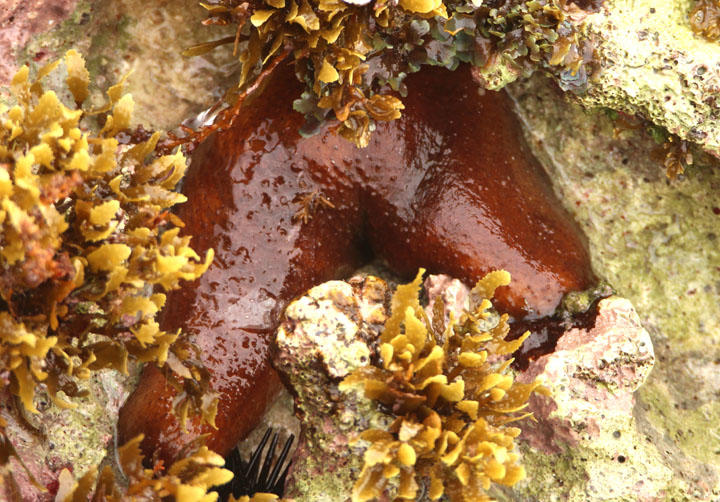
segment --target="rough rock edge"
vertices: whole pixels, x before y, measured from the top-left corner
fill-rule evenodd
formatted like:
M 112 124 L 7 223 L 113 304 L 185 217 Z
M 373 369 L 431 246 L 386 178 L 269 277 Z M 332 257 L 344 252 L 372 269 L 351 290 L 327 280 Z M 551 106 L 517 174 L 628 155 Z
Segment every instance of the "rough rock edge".
M 594 48 L 593 64 L 595 68 L 586 85 L 576 89 L 576 99 L 587 108 L 606 107 L 633 115 L 638 114 L 684 139 L 698 144 L 714 156 L 720 157 L 720 103 L 716 97 L 720 88 L 720 44 L 706 40 L 691 30 L 688 15 L 694 0 L 659 1 L 655 0 L 606 0 L 599 12 L 582 16 L 568 17 L 581 37 L 589 41 Z M 517 67 L 499 57 L 497 63 L 475 71 L 483 86 L 497 90 L 521 77 Z M 560 84 L 562 75 L 553 75 Z
M 515 489 L 494 493 L 496 497 L 506 500 L 560 500 L 567 495 L 572 500 L 650 500 L 661 495 L 672 475 L 663 465 L 647 464 L 641 452 L 631 451 L 631 446 L 642 445 L 635 429 L 633 392 L 644 383 L 654 363 L 654 353 L 649 335 L 642 327 L 630 302 L 617 296 L 600 301 L 594 327 L 587 329 L 571 328 L 560 338 L 556 352 L 536 359 L 517 379 L 528 382 L 538 375 L 553 391 L 553 399 L 533 395 L 531 409 L 539 420 L 521 422 L 524 433 L 521 437 L 529 479 Z M 385 283 L 374 277 L 355 277 L 348 282 L 332 281 L 316 287 L 290 305 L 278 333 L 276 366 L 294 391 L 296 412 L 303 422 L 300 442 L 295 457 L 288 495 L 298 500 L 337 502 L 348 500 L 353 482 L 362 465 L 362 445 L 350 446 L 348 441 L 359 431 L 386 423 L 389 417 L 362 396 L 362 391 L 341 394 L 337 388 L 338 381 L 373 355 L 372 340 L 377 337 L 388 314 L 388 291 Z M 430 276 L 424 283 L 430 301 L 440 294 L 447 304 L 460 309 L 469 291 L 461 282 L 444 276 Z

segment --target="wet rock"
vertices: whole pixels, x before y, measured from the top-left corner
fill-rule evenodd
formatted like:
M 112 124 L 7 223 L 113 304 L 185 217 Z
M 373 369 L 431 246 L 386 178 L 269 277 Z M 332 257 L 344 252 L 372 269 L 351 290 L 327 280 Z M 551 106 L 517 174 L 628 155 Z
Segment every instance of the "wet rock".
M 599 110 L 591 112 L 562 98 L 549 80 L 538 77 L 509 86 L 527 130 L 529 143 L 548 171 L 555 188 L 587 236 L 594 271 L 611 284 L 618 294 L 629 299 L 637 310 L 639 318 L 652 337 L 657 362 L 646 383 L 636 393 L 635 417 L 638 435 L 630 441 L 632 451 L 636 446 L 648 464 L 660 462 L 664 467 L 655 471 L 667 477 L 666 498 L 678 500 L 717 501 L 720 493 L 720 435 L 715 433 L 720 411 L 716 384 L 720 379 L 720 304 L 717 300 L 720 282 L 720 249 L 717 245 L 717 227 L 720 210 L 715 211 L 720 180 L 717 160 L 698 158 L 681 179 L 669 181 L 656 154 L 659 145 L 641 129 L 617 129 L 612 115 Z M 570 466 L 564 459 L 559 465 Z
M 389 419 L 374 408 L 373 404 L 356 392 L 343 393 L 338 390 L 339 382 L 357 368 L 368 364 L 376 340 L 389 314 L 388 293 L 385 281 L 371 276 L 364 278 L 356 277 L 348 281 L 331 281 L 311 289 L 307 294 L 289 305 L 285 312 L 285 318 L 278 331 L 275 365 L 289 386 L 295 398 L 296 415 L 301 419 L 301 434 L 294 458 L 287 495 L 298 500 L 324 502 L 348 500 L 354 481 L 362 466 L 362 448 L 349 445 L 350 441 L 359 431 L 370 427 L 386 425 Z
M 555 352 L 531 361 L 527 370 L 517 375 L 519 381 L 530 381 L 537 376 L 551 389 L 551 397 L 536 395 L 531 398 L 531 409 L 538 421 L 520 421 L 525 466 L 529 476 L 518 488 L 504 492 L 497 490 L 496 496 L 508 500 L 563 500 L 563 496 L 582 493 L 589 498 L 575 500 L 600 500 L 607 496 L 634 497 L 659 494 L 670 476 L 668 470 L 649 462 L 632 446 L 640 443 L 633 417 L 634 393 L 646 380 L 655 361 L 652 343 L 629 301 L 615 296 L 599 301 L 595 323 L 589 328 L 570 327 L 560 338 Z M 347 501 L 362 464 L 362 447 L 351 442 L 361 430 L 386 424 L 392 418 L 355 391 L 341 393 L 337 386 L 344 377 L 373 357 L 374 343 L 388 314 L 387 288 L 383 282 L 371 276 L 327 283 L 312 289 L 288 307 L 277 338 L 278 352 L 276 366 L 291 387 L 295 398 L 296 414 L 302 419 L 302 430 L 288 494 L 298 500 Z M 465 306 L 469 291 L 461 282 L 445 276 L 429 276 L 424 283 L 430 303 L 439 296 L 446 303 L 446 315 L 458 315 Z M 553 469 L 549 478 L 547 468 L 557 457 L 577 469 Z
M 592 53 L 587 70 L 582 68 L 578 71 L 554 71 L 556 83 L 588 108 L 604 107 L 643 117 L 686 140 L 700 144 L 707 151 L 720 158 L 720 104 L 717 100 L 717 89 L 720 82 L 720 45 L 715 41 L 709 41 L 691 31 L 689 16 L 695 0 L 662 1 L 650 0 L 604 0 L 596 3 L 598 8 L 586 9 L 588 2 L 565 2 L 566 22 L 579 34 L 580 45 L 591 48 Z M 486 87 L 497 90 L 522 77 L 519 67 L 508 58 L 498 58 L 494 63 L 476 70 L 477 79 Z
M 54 0 L 50 2 L 43 0 L 4 0 L 0 10 L 0 85 L 7 85 L 18 68 L 16 58 L 17 53 L 23 50 L 33 36 L 46 32 L 62 24 L 76 9 L 79 0 Z M 46 56 L 45 52 L 36 53 L 33 59 L 41 60 Z
M 519 424 L 529 481 L 504 495 L 509 500 L 650 500 L 660 496 L 671 473 L 655 458 L 645 454 L 633 415 L 635 403 L 634 392 L 646 381 L 655 362 L 651 339 L 628 300 L 614 296 L 599 301 L 594 326 L 587 328 L 571 328 L 561 336 L 553 353 L 539 357 L 517 378 L 522 381 L 538 377 L 550 390 L 550 396 L 534 395 L 529 402 L 537 422 L 525 421 Z
M 89 380 L 79 382 L 80 390 L 88 393 L 87 397 L 76 398 L 77 408 L 67 409 L 59 407 L 43 392 L 39 392 L 34 399 L 38 414 L 27 413 L 9 392 L 0 393 L 0 417 L 8 423 L 5 432 L 20 460 L 13 458 L 10 465 L 13 479 L 0 484 L 0 500 L 16 500 L 43 502 L 55 500 L 55 492 L 58 488 L 58 479 L 63 469 L 69 469 L 78 479 L 90 469 L 99 465 L 108 452 L 115 447 L 114 434 L 118 411 L 128 392 L 135 384 L 136 376 L 124 376 L 112 370 L 95 372 Z M 44 487 L 45 491 L 40 490 L 37 486 Z M 33 483 L 28 472 L 37 484 Z

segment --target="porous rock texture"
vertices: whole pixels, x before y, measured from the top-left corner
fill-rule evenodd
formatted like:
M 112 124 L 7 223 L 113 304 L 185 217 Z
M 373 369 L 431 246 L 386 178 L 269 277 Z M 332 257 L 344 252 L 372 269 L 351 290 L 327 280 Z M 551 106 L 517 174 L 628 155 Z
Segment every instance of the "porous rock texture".
M 656 479 L 669 478 L 660 500 L 716 501 L 720 496 L 720 439 L 715 425 L 720 419 L 720 402 L 717 397 L 720 368 L 720 248 L 717 244 L 720 178 L 717 159 L 699 157 L 680 179 L 669 180 L 656 153 L 660 145 L 642 129 L 622 128 L 611 115 L 601 110 L 587 112 L 581 105 L 568 103 L 551 80 L 539 76 L 507 87 L 518 103 L 517 110 L 526 126 L 528 142 L 547 170 L 557 192 L 588 238 L 594 271 L 633 304 L 643 325 L 651 335 L 657 362 L 647 381 L 635 394 L 637 402 L 633 410 L 638 432 L 637 441 L 624 435 L 615 442 L 635 453 L 648 468 L 655 465 Z M 576 464 L 567 460 L 555 465 L 571 467 Z M 626 473 L 627 460 L 618 472 Z
M 715 156 L 720 156 L 720 103 L 716 100 L 720 81 L 720 43 L 709 41 L 692 31 L 688 16 L 696 0 L 606 0 L 595 2 L 567 2 L 568 8 L 573 11 L 566 19 L 578 34 L 580 42 L 592 49 L 592 58 L 587 68 L 575 73 L 571 71 L 555 72 L 555 80 L 563 89 L 571 91 L 577 101 L 588 108 L 604 107 L 643 117 L 685 140 L 693 141 Z M 479 81 L 488 88 L 499 89 L 518 79 L 521 74 L 517 65 L 507 58 L 497 58 L 494 63 L 477 71 Z M 600 5 L 596 12 L 581 10 L 570 6 L 590 3 Z
M 661 494 L 670 473 L 645 459 L 637 449 L 638 439 L 633 415 L 634 393 L 646 379 L 655 362 L 652 343 L 628 300 L 613 296 L 599 301 L 596 320 L 591 328 L 569 328 L 560 338 L 555 352 L 532 361 L 527 369 L 516 377 L 522 382 L 538 377 L 551 389 L 551 397 L 533 395 L 530 406 L 537 421 L 525 420 L 518 423 L 524 433 L 519 437 L 529 478 L 512 489 L 495 490 L 494 497 L 506 500 L 603 500 L 614 497 L 629 500 L 648 500 Z M 352 439 L 365 428 L 384 425 L 392 418 L 357 392 L 341 393 L 337 383 L 358 367 L 367 364 L 383 322 L 388 315 L 387 288 L 379 279 L 369 276 L 352 278 L 349 282 L 332 281 L 316 287 L 288 307 L 277 338 L 278 354 L 276 365 L 294 392 L 296 412 L 302 418 L 302 431 L 288 494 L 299 500 L 342 502 L 349 500 L 353 482 L 361 468 L 362 444 L 352 444 Z M 440 295 L 446 306 L 446 315 L 453 311 L 456 316 L 467 306 L 468 290 L 461 282 L 445 276 L 429 276 L 424 285 L 430 304 Z
M 370 276 L 364 278 L 356 276 L 348 281 L 330 281 L 309 290 L 307 294 L 289 305 L 277 334 L 277 353 L 275 365 L 294 396 L 296 413 L 301 420 L 302 428 L 298 446 L 294 455 L 287 495 L 298 500 L 325 502 L 349 500 L 353 484 L 362 467 L 362 446 L 350 446 L 350 441 L 362 430 L 375 427 L 381 428 L 390 422 L 390 417 L 378 412 L 374 405 L 359 392 L 340 392 L 337 385 L 355 369 L 368 364 L 385 321 L 389 316 L 389 298 L 386 283 L 380 279 Z
M 627 299 L 614 296 L 599 301 L 594 326 L 587 328 L 571 328 L 561 336 L 553 353 L 539 357 L 519 377 L 520 381 L 540 378 L 550 390 L 550 397 L 538 395 L 531 396 L 530 407 L 537 422 L 529 420 L 520 423 L 529 481 L 506 495 L 508 500 L 606 500 L 610 499 L 653 500 L 662 495 L 664 487 L 670 477 L 669 471 L 660 464 L 656 456 L 648 454 L 637 432 L 633 412 L 635 404 L 634 392 L 646 381 L 655 362 L 654 350 L 649 334 L 642 326 L 633 306 Z
M 715 98 L 720 84 L 720 44 L 706 40 L 692 32 L 688 16 L 695 0 L 658 1 L 654 0 L 615 0 L 605 2 L 600 13 L 588 16 L 584 34 L 595 43 L 599 70 L 590 80 L 587 91 L 579 100 L 586 106 L 593 107 L 602 106 L 632 114 L 639 114 L 684 139 L 698 143 L 715 156 L 720 156 L 720 105 Z

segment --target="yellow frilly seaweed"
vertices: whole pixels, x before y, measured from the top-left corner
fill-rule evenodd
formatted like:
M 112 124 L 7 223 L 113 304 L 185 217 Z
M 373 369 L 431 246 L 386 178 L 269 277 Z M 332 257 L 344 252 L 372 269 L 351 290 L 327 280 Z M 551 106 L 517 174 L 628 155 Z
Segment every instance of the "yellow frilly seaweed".
M 67 469 L 61 472 L 59 480 L 60 486 L 56 499 L 63 502 L 85 502 L 92 495 L 92 500 L 110 502 L 144 502 L 168 500 L 168 497 L 178 502 L 216 502 L 218 494 L 209 490 L 214 486 L 219 486 L 230 481 L 233 476 L 232 472 L 223 468 L 224 460 L 221 456 L 202 446 L 174 463 L 165 471 L 160 463 L 152 469 L 143 468 L 143 456 L 139 446 L 143 436 L 139 435 L 118 449 L 118 464 L 128 482 L 118 482 L 111 467 L 106 466 L 98 478 L 97 468 L 92 469 L 76 481 Z
M 360 146 L 366 146 L 369 142 L 372 122 L 393 120 L 400 117 L 403 106 L 399 98 L 388 93 L 375 94 L 361 86 L 370 67 L 365 60 L 378 49 L 372 35 L 376 25 L 388 26 L 390 15 L 399 18 L 430 18 L 437 15 L 447 17 L 447 12 L 441 0 L 402 0 L 399 5 L 378 1 L 374 6 L 339 0 L 261 0 L 250 3 L 233 0 L 222 0 L 216 3 L 201 3 L 208 11 L 212 24 L 237 24 L 237 37 L 225 39 L 225 43 L 242 40 L 246 43 L 239 55 L 242 66 L 238 85 L 242 86 L 253 76 L 252 72 L 287 47 L 295 49 L 295 57 L 307 61 L 302 70 L 315 97 L 313 105 L 325 113 L 332 111 L 341 124 L 339 133 Z M 187 50 L 185 55 L 194 55 L 213 48 L 218 44 L 203 44 Z
M 427 484 L 431 501 L 446 495 L 451 501 L 479 501 L 490 500 L 486 493 L 492 482 L 510 486 L 524 478 L 525 470 L 518 462 L 518 454 L 513 452 L 514 441 L 521 431 L 506 424 L 530 416 L 524 411 L 531 393 L 545 390 L 538 383 L 518 384 L 508 370 L 512 360 L 497 356 L 507 356 L 519 348 L 529 333 L 511 341 L 505 340 L 509 330 L 506 313 L 493 320 L 490 301 L 497 287 L 509 284 L 510 276 L 506 271 L 492 272 L 478 282 L 471 293 L 471 309 L 456 320 L 451 314 L 449 323 L 444 327 L 444 306 L 435 304 L 433 323 L 429 322 L 417 299 L 423 270 L 412 283 L 398 287 L 392 301 L 392 311 L 380 339 L 380 365 L 363 367 L 342 381 L 341 390 L 362 385 L 366 397 L 381 403 L 396 417 L 387 430 L 372 429 L 362 432 L 359 439 L 370 443 L 364 455 L 364 467 L 354 487 L 353 502 L 361 502 L 379 498 L 392 482 L 397 489 L 397 500 L 415 500 L 422 478 Z
M 108 90 L 108 105 L 99 110 L 87 111 L 81 107 L 89 95 L 89 77 L 81 55 L 70 50 L 65 57 L 68 90 L 74 105 L 64 104 L 63 93 L 43 89 L 43 79 L 58 67 L 60 60 L 40 69 L 34 80 L 25 66 L 12 78 L 11 89 L 16 105 L 0 107 L 0 371 L 7 372 L 11 389 L 28 411 L 37 412 L 33 402 L 36 386 L 44 384 L 51 398 L 62 407 L 74 406 L 60 394 L 78 395 L 74 379 L 87 379 L 94 370 L 109 368 L 126 371 L 128 358 L 154 362 L 171 374 L 200 377 L 201 371 L 186 349 L 176 350 L 179 334 L 160 331 L 155 318 L 166 302 L 165 292 L 179 287 L 181 280 L 194 280 L 206 270 L 214 254 L 210 250 L 202 260 L 189 245 L 190 237 L 179 235 L 182 222 L 167 209 L 186 199 L 174 190 L 187 168 L 182 152 L 161 156 L 154 154 L 161 133 L 152 134 L 147 140 L 133 145 L 128 134 L 133 108 L 132 97 L 122 94 L 122 82 Z M 105 116 L 104 127 L 95 135 L 88 124 L 92 115 Z M 212 398 L 201 411 L 211 423 Z M 178 401 L 187 407 L 191 395 Z
M 210 0 L 201 3 L 209 15 L 203 24 L 236 26 L 236 35 L 193 46 L 183 54 L 190 56 L 201 54 L 224 44 L 233 44 L 235 53 L 241 63 L 239 86 L 246 86 L 272 59 L 293 53 L 298 77 L 306 86 L 306 90 L 294 104 L 294 108 L 306 116 L 306 124 L 301 132 L 311 135 L 326 119 L 337 119 L 339 133 L 359 146 L 367 146 L 376 122 L 393 120 L 401 116 L 403 105 L 400 97 L 405 93 L 403 78 L 427 64 L 454 69 L 464 62 L 483 69 L 509 61 L 513 72 L 529 74 L 538 67 L 549 69 L 558 75 L 563 87 L 579 90 L 586 84 L 587 73 L 584 67 L 591 59 L 592 50 L 579 36 L 572 19 L 581 19 L 588 14 L 570 0 L 512 0 L 490 4 L 481 0 Z

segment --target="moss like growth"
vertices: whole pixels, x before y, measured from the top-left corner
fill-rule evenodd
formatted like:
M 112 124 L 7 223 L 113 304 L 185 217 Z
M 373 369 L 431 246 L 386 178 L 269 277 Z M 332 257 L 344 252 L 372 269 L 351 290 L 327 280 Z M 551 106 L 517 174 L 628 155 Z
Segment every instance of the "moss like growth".
M 181 280 L 194 280 L 206 270 L 213 256 L 210 251 L 203 261 L 189 246 L 190 237 L 179 236 L 182 222 L 168 210 L 186 199 L 175 190 L 187 167 L 182 152 L 161 156 L 154 154 L 161 133 L 154 133 L 145 142 L 134 142 L 128 132 L 133 109 L 132 97 L 122 94 L 122 82 L 108 89 L 108 105 L 92 111 L 81 108 L 88 95 L 89 80 L 82 56 L 70 50 L 65 57 L 68 90 L 75 105 L 67 106 L 55 91 L 43 89 L 43 78 L 56 69 L 60 60 L 41 69 L 33 80 L 24 66 L 12 80 L 11 89 L 17 105 L 0 108 L 0 372 L 28 411 L 37 412 L 33 399 L 37 385 L 44 385 L 55 404 L 68 408 L 75 405 L 64 397 L 79 395 L 74 379 L 87 379 L 93 371 L 110 368 L 126 373 L 128 357 L 163 367 L 171 382 L 183 391 L 175 406 L 183 417 L 193 408 L 212 424 L 216 402 L 192 347 L 176 333 L 162 332 L 154 318 L 165 302 L 165 291 L 178 288 Z M 98 134 L 91 133 L 89 122 L 96 115 L 105 116 L 104 125 Z
M 398 287 L 392 301 L 392 311 L 380 339 L 380 363 L 358 369 L 343 381 L 340 390 L 362 385 L 366 397 L 381 403 L 395 418 L 387 430 L 371 429 L 362 433 L 359 439 L 370 443 L 364 455 L 364 465 L 353 491 L 353 502 L 372 500 L 382 496 L 391 483 L 397 484 L 397 500 L 416 500 L 421 483 L 426 483 L 431 501 L 446 496 L 452 501 L 490 500 L 486 493 L 492 482 L 510 486 L 525 477 L 525 470 L 518 462 L 519 456 L 514 451 L 514 440 L 521 431 L 506 424 L 530 416 L 523 411 L 532 392 L 545 391 L 538 383 L 518 384 L 507 370 L 513 359 L 502 358 L 518 349 L 529 333 L 513 341 L 505 341 L 508 332 L 507 315 L 497 316 L 490 312 L 492 298 L 497 287 L 509 284 L 510 276 L 506 271 L 493 272 L 478 282 L 473 290 L 470 310 L 457 319 L 452 316 L 446 325 L 444 318 L 444 305 L 436 303 L 431 323 L 417 300 L 422 277 L 422 270 L 411 284 Z
M 237 26 L 236 35 L 196 46 L 186 51 L 186 55 L 200 54 L 219 45 L 233 43 L 241 63 L 240 86 L 245 86 L 272 58 L 293 51 L 298 78 L 307 84 L 307 90 L 295 103 L 295 109 L 307 117 L 304 133 L 312 133 L 325 120 L 335 118 L 339 123 L 339 133 L 361 146 L 367 145 L 375 122 L 397 119 L 403 107 L 400 97 L 404 94 L 403 78 L 425 64 L 440 65 L 454 70 L 463 61 L 479 67 L 510 66 L 515 73 L 529 73 L 536 68 L 546 68 L 560 75 L 561 86 L 577 91 L 584 89 L 587 78 L 586 64 L 592 57 L 592 48 L 580 42 L 571 19 L 581 19 L 588 13 L 566 0 L 503 0 L 490 2 L 478 0 L 404 0 L 393 2 L 384 0 L 218 0 L 202 4 L 210 14 L 204 24 Z

